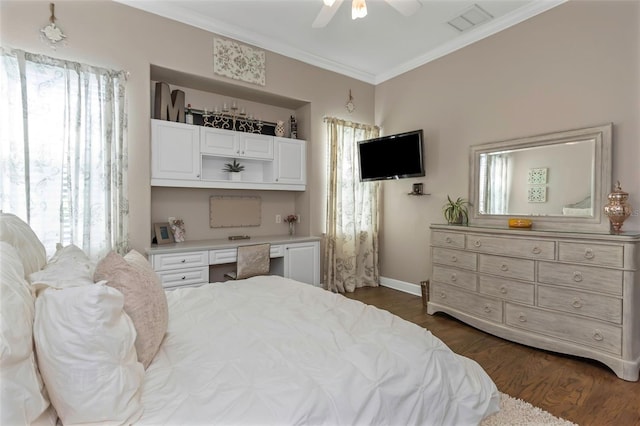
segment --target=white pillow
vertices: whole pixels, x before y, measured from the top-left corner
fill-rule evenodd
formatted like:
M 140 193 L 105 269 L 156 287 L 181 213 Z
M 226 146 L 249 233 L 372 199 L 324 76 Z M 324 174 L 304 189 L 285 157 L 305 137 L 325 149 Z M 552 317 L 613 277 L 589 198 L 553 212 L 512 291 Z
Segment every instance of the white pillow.
M 41 271 L 37 271 L 29 276 L 30 281 L 36 290 L 48 287 L 63 288 L 94 284 L 93 277 L 95 270 L 95 262 L 90 259 L 81 249 L 71 244 L 64 247 L 59 246 L 56 252 Z
M 49 405 L 41 378 L 37 368 L 33 347 L 34 298 L 24 276 L 23 265 L 16 250 L 6 242 L 0 242 L 0 388 L 0 425 L 17 425 L 30 424 L 43 414 Z
M 120 292 L 100 282 L 92 285 L 61 289 L 47 288 L 39 294 L 36 300 L 36 310 L 34 333 L 38 363 L 51 400 L 63 424 L 67 425 L 85 423 L 111 422 L 129 424 L 139 419 L 143 411 L 140 399 L 144 370 L 142 364 L 138 362 L 134 344 L 136 336 L 135 328 L 123 309 L 124 297 Z
M 39 270 L 46 264 L 46 252 L 43 245 L 28 224 L 18 217 L 12 214 L 0 212 L 0 241 L 5 241 L 15 248 L 22 263 L 24 268 L 25 277 L 29 276 L 30 274 Z

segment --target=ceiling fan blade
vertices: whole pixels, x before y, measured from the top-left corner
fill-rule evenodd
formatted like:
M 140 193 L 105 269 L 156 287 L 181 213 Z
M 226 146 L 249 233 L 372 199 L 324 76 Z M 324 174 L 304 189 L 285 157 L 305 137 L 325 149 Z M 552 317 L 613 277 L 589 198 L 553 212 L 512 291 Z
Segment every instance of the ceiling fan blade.
M 417 0 L 385 0 L 388 4 L 394 8 L 403 15 L 407 17 L 412 15 L 416 13 L 421 7 L 421 3 Z
M 332 6 L 327 6 L 323 4 L 323 6 L 312 25 L 313 28 L 322 28 L 326 26 L 331 20 L 339 8 L 343 1 L 344 0 L 335 0 Z

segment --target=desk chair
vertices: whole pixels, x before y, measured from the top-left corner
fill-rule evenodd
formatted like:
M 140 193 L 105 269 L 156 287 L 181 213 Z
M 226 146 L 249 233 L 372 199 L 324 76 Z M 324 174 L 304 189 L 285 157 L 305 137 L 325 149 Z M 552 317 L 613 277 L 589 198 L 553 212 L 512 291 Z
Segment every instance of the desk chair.
M 266 275 L 269 273 L 270 265 L 270 243 L 263 243 L 265 244 L 260 244 L 240 246 L 237 249 L 237 263 L 235 272 L 229 272 L 224 274 L 224 277 L 235 280 L 247 278 L 259 275 Z

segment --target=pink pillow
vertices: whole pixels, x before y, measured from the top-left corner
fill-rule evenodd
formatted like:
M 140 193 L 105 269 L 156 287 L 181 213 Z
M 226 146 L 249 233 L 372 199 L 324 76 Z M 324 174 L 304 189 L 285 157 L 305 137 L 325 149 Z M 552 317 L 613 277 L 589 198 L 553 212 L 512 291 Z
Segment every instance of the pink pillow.
M 95 281 L 106 280 L 108 286 L 115 288 L 124 294 L 124 310 L 132 320 L 137 333 L 135 344 L 138 359 L 146 369 L 152 361 L 158 351 L 167 329 L 168 321 L 168 307 L 165 292 L 156 273 L 149 266 L 146 270 L 137 261 L 135 265 L 129 263 L 121 256 L 114 252 L 110 252 L 107 256 L 98 263 L 94 277 Z M 130 257 L 138 258 L 133 253 Z

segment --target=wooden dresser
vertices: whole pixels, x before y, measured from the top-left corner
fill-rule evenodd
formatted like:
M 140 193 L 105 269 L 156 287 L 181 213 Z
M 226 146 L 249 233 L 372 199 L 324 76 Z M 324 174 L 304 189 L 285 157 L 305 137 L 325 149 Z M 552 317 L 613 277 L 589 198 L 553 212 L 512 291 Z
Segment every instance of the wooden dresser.
M 432 268 L 429 289 L 428 313 L 444 312 L 475 327 L 500 337 L 534 347 L 598 360 L 608 366 L 622 379 L 636 382 L 639 378 L 640 356 L 640 233 L 609 234 L 526 230 L 465 226 L 431 225 Z

